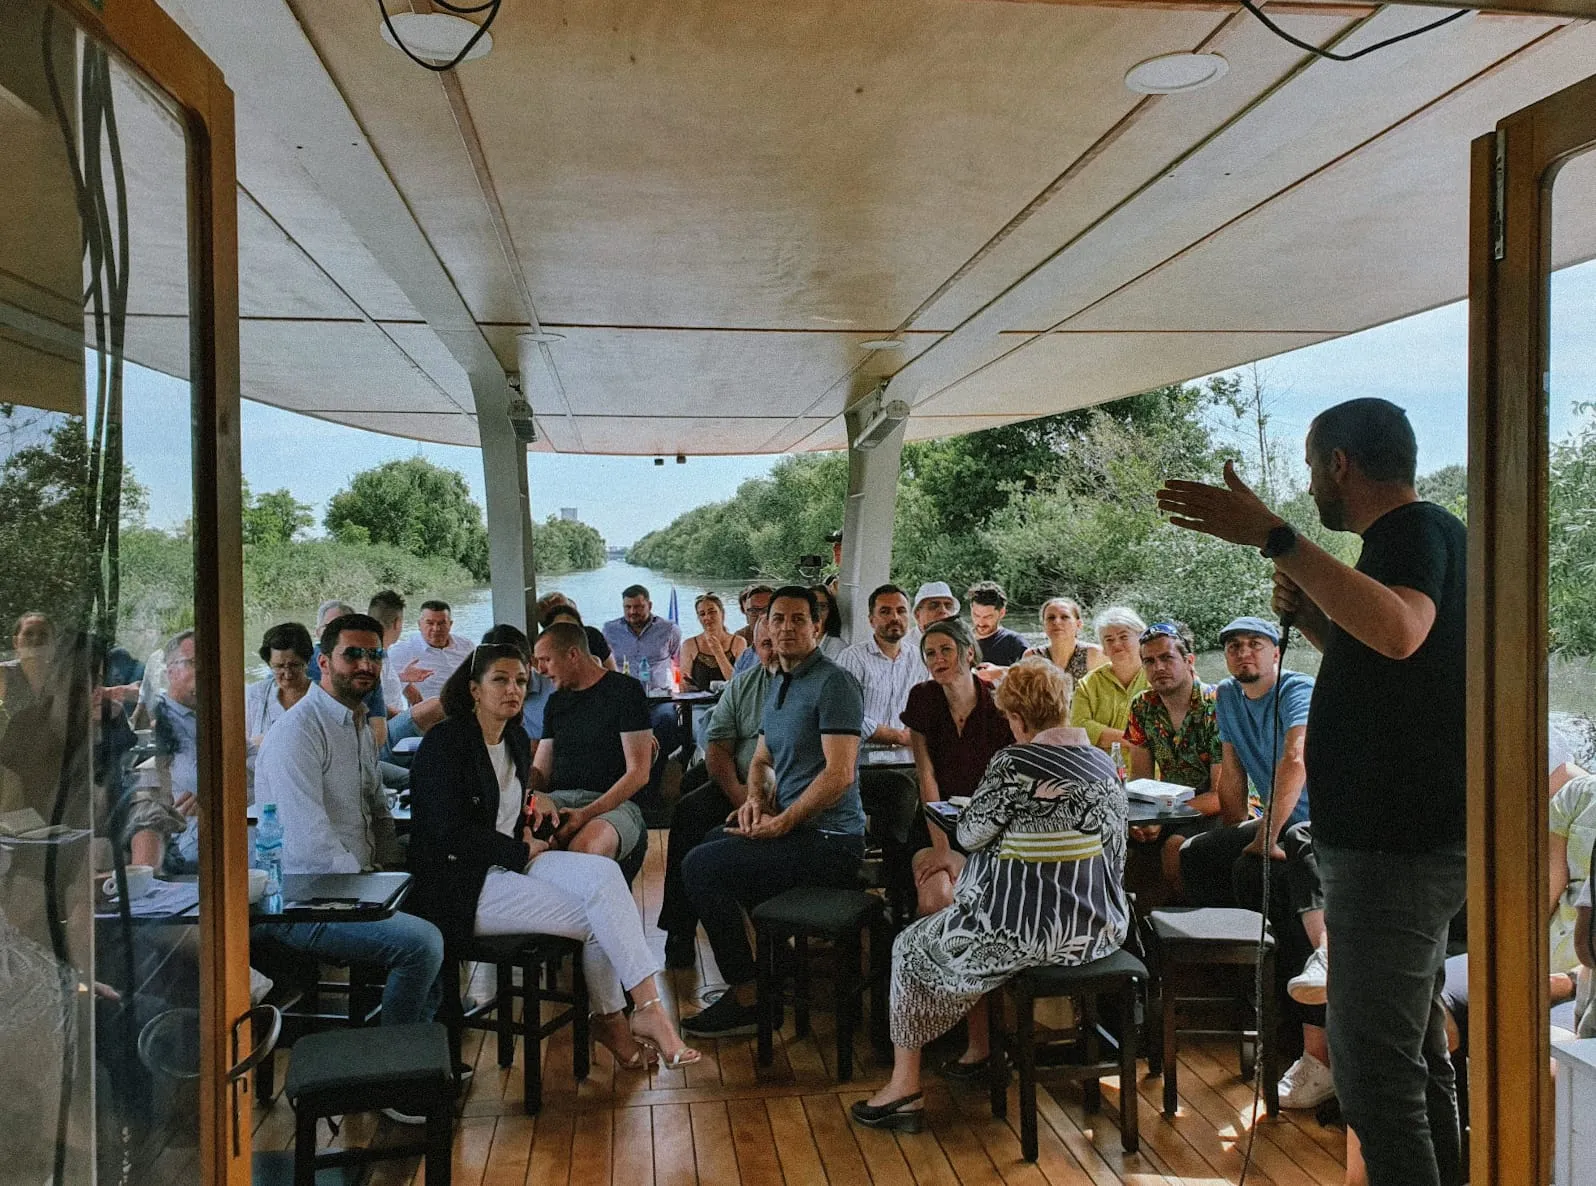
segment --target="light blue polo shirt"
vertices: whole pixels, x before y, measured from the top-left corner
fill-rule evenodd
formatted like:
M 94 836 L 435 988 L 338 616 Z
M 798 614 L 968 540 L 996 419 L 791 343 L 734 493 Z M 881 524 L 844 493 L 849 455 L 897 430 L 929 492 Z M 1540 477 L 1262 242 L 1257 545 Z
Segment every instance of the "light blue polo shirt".
M 1274 690 L 1255 700 L 1247 697 L 1240 684 L 1232 676 L 1218 684 L 1216 714 L 1220 740 L 1233 746 L 1261 801 L 1270 785 L 1290 728 L 1307 724 L 1314 683 L 1313 678 L 1302 673 L 1287 671 L 1280 676 L 1278 745 L 1275 744 Z M 1282 828 L 1310 820 L 1309 789 L 1305 782 L 1295 808 Z
M 818 648 L 792 671 L 778 671 L 771 679 L 764 703 L 762 732 L 774 764 L 777 806 L 783 810 L 796 801 L 826 766 L 821 736 L 828 734 L 862 735 L 863 695 L 856 679 L 823 655 Z M 839 801 L 805 825 L 827 832 L 863 836 L 865 823 L 856 772 Z

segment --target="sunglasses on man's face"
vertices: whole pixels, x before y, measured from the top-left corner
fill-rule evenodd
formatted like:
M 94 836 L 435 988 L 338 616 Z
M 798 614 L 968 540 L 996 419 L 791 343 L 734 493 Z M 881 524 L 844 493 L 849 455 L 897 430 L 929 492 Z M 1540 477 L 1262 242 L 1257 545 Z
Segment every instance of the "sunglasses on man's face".
M 358 662 L 369 659 L 378 662 L 383 661 L 387 653 L 386 649 L 382 647 L 368 647 L 346 646 L 338 653 L 346 660 L 352 662 Z

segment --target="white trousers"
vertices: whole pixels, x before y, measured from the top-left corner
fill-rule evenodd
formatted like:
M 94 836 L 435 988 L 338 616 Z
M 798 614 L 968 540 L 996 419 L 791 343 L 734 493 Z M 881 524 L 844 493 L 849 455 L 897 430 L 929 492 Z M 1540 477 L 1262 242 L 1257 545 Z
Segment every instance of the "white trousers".
M 623 991 L 651 977 L 660 967 L 646 944 L 638 909 L 617 863 L 611 858 L 591 854 L 551 851 L 538 856 L 524 875 L 500 868 L 490 869 L 477 902 L 475 933 L 479 936 L 538 933 L 583 941 L 583 971 L 594 1012 L 611 1013 L 624 1007 Z

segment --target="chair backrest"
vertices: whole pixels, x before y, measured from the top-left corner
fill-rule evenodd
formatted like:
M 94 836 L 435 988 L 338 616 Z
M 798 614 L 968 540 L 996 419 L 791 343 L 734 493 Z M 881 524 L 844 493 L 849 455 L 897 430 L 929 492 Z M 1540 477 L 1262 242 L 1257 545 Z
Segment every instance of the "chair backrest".
M 867 767 L 860 770 L 860 791 L 862 806 L 867 818 L 866 831 L 867 842 L 873 845 L 908 844 L 915 823 L 922 809 L 918 783 L 910 772 L 892 769 L 872 769 Z

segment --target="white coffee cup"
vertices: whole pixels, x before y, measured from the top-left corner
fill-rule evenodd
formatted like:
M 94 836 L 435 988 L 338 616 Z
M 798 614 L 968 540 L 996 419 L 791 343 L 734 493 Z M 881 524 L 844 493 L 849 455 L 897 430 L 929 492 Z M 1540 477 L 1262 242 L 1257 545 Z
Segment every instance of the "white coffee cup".
M 155 869 L 148 865 L 126 865 L 125 870 L 126 884 L 130 901 L 138 900 L 150 891 L 155 881 Z M 118 886 L 115 874 L 105 879 L 103 888 L 106 898 L 115 901 L 118 897 Z
M 263 869 L 251 868 L 248 872 L 248 901 L 252 904 L 257 903 L 264 895 L 267 882 L 267 871 Z

